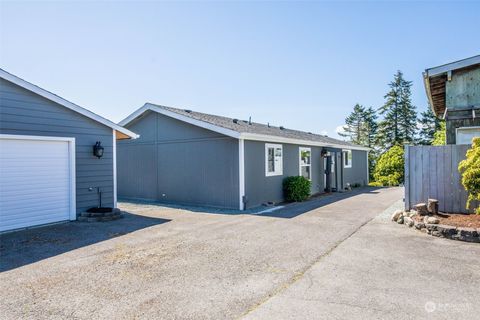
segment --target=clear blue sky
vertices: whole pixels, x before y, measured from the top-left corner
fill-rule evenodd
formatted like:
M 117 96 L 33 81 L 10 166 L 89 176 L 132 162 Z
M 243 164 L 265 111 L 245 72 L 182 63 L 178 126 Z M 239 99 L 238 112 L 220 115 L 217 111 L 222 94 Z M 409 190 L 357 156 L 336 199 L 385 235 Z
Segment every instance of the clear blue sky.
M 399 3 L 253 2 L 237 3 L 205 2 L 178 3 L 170 2 L 88 2 L 84 3 L 50 2 L 2 2 L 0 6 L 0 67 L 114 121 L 119 121 L 148 101 L 155 103 L 244 119 L 250 116 L 255 121 L 336 136 L 335 131 L 356 102 L 377 108 L 382 104 L 387 85 L 398 68 L 403 71 L 406 78 L 413 81 L 413 101 L 420 111 L 427 108 L 421 73 L 424 69 L 480 53 L 480 2 L 403 2 Z

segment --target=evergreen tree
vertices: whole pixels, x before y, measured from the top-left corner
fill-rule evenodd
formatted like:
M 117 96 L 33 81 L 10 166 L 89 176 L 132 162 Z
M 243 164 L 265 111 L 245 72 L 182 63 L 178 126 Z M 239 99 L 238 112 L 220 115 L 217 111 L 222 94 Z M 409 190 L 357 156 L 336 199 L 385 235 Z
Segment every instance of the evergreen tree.
M 377 129 L 378 131 L 377 116 L 376 111 L 371 107 L 370 107 L 364 111 L 364 119 L 365 133 L 364 137 L 365 141 L 361 144 L 363 145 L 372 148 L 376 145 L 377 141 Z
M 441 130 L 441 124 L 443 121 L 436 117 L 430 108 L 426 111 L 421 113 L 421 117 L 419 121 L 421 127 L 419 134 L 419 143 L 423 145 L 431 145 L 435 137 L 435 132 Z
M 357 103 L 354 107 L 352 112 L 345 120 L 345 125 L 343 128 L 343 132 L 339 132 L 339 136 L 347 137 L 351 142 L 356 144 L 361 145 L 364 138 L 364 133 L 365 127 L 364 123 L 365 113 L 365 108 Z
M 380 123 L 379 127 L 380 147 L 384 150 L 398 144 L 402 145 L 407 143 L 411 143 L 414 141 L 416 129 L 416 114 L 415 107 L 411 101 L 411 90 L 412 82 L 404 79 L 402 71 L 397 71 L 392 82 L 389 83 L 390 91 L 384 97 L 386 100 L 385 104 L 379 109 L 380 114 L 383 115 L 383 119 Z

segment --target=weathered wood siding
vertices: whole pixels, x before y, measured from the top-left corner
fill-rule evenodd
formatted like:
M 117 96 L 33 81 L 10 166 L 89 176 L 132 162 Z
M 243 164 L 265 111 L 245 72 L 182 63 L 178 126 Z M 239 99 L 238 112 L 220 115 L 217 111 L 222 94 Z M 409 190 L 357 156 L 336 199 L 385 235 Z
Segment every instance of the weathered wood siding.
M 466 209 L 466 202 L 468 194 L 464 189 L 461 183 L 461 176 L 458 170 L 458 164 L 466 158 L 466 151 L 471 147 L 468 145 L 448 145 L 444 146 L 405 146 L 405 209 L 411 209 L 416 203 L 427 202 L 428 198 L 434 198 L 439 200 L 439 210 L 443 212 L 460 213 L 474 212 Z

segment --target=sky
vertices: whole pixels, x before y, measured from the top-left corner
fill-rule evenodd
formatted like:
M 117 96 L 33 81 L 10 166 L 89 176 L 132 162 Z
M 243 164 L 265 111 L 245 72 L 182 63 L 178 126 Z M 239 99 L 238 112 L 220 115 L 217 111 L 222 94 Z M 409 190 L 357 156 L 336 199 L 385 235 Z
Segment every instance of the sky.
M 337 137 L 336 130 L 357 103 L 379 109 L 395 72 L 401 70 L 407 80 L 413 81 L 412 99 L 419 112 L 428 106 L 421 75 L 425 69 L 480 54 L 480 2 L 277 2 L 273 1 L 255 2 L 162 2 L 156 1 L 88 2 L 8 2 L 0 0 L 0 67 L 5 70 L 113 121 L 118 122 L 147 102 L 221 115 L 275 125 Z

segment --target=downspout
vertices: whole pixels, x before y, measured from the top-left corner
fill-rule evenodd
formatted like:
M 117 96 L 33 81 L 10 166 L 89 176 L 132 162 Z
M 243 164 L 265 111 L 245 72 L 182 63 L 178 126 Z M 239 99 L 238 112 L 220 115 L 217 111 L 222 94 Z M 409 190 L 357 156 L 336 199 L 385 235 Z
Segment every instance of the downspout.
M 245 210 L 246 208 L 245 186 L 245 172 L 244 151 L 244 139 L 239 139 L 239 148 L 238 152 L 239 156 L 239 163 L 238 167 L 239 177 L 239 210 Z

